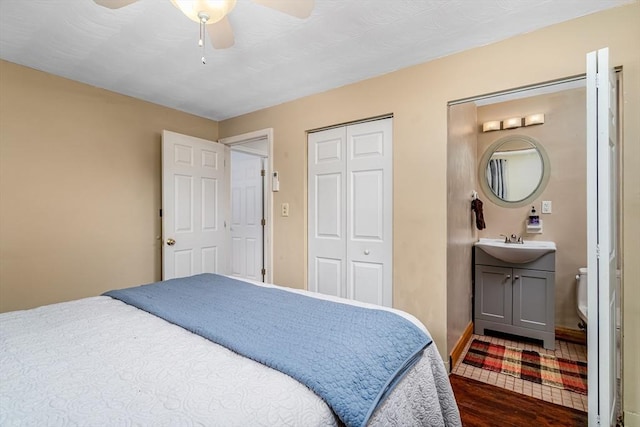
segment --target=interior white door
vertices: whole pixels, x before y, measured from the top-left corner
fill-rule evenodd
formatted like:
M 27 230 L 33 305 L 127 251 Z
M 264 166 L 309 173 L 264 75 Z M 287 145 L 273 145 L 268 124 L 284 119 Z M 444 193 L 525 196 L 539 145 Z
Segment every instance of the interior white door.
M 309 187 L 308 212 L 308 288 L 313 291 L 386 306 L 392 306 L 392 251 L 393 247 L 392 224 L 392 119 L 389 118 L 330 129 L 310 134 L 308 138 L 308 183 Z
M 590 426 L 606 425 L 613 426 L 616 422 L 616 365 L 617 361 L 615 324 L 616 314 L 617 225 L 616 216 L 616 161 L 617 115 L 616 82 L 614 71 L 609 68 L 609 51 L 605 48 L 587 54 L 587 193 L 588 285 L 588 409 Z
M 231 223 L 230 227 L 231 239 L 231 275 L 261 281 L 263 280 L 263 223 L 263 158 L 258 155 L 231 150 Z
M 163 280 L 207 272 L 227 274 L 227 241 L 228 237 L 226 223 L 229 203 L 228 184 L 229 177 L 225 165 L 229 150 L 222 144 L 164 130 L 162 136 L 162 239 Z

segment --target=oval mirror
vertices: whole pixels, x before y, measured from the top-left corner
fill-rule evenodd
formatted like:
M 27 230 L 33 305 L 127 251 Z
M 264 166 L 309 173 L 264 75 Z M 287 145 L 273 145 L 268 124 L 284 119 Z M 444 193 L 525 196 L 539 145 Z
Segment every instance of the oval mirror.
M 522 135 L 510 135 L 497 140 L 487 149 L 482 158 L 479 167 L 479 181 L 485 194 L 495 203 L 504 207 L 519 207 L 528 204 L 539 196 L 546 186 L 550 173 L 550 164 L 549 159 L 542 145 L 533 138 Z

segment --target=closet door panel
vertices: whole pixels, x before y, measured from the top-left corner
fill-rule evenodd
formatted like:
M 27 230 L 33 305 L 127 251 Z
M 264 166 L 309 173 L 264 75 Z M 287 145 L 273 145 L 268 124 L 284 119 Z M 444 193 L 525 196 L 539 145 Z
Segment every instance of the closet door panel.
M 344 295 L 343 282 L 342 278 L 343 274 L 343 260 L 339 259 L 316 257 L 315 260 L 315 270 L 316 274 L 314 279 L 317 286 L 317 292 L 324 294 L 338 296 Z
M 351 262 L 350 268 L 352 276 L 350 282 L 353 286 L 350 290 L 353 299 L 358 301 L 380 305 L 384 295 L 384 264 L 378 263 Z
M 345 197 L 345 128 L 338 128 L 316 133 L 309 134 L 308 141 L 308 290 L 343 297 L 345 296 L 345 274 L 344 261 L 346 256 L 345 237 L 346 224 L 345 219 L 346 202 Z
M 350 194 L 353 208 L 351 222 L 353 226 L 350 231 L 352 240 L 364 240 L 382 242 L 384 239 L 384 189 L 383 184 L 384 178 L 384 174 L 382 170 L 369 170 L 365 171 L 353 172 L 351 179 L 352 187 Z
M 391 144 L 392 132 L 392 119 L 384 119 L 347 126 L 347 149 L 348 157 L 346 163 L 347 187 L 347 237 L 346 241 L 347 253 L 347 297 L 386 306 L 392 306 L 392 148 Z

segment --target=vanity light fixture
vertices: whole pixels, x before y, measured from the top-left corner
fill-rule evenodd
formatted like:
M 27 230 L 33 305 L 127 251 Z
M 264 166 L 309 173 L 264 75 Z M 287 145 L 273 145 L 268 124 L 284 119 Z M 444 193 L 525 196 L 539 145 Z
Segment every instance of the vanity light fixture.
M 528 126 L 544 124 L 545 120 L 545 116 L 544 113 L 536 113 L 525 116 L 524 118 L 520 117 L 516 117 L 508 118 L 502 121 L 488 121 L 483 123 L 482 128 L 482 132 L 486 132 L 519 128 L 523 126 Z
M 514 118 L 509 118 L 504 120 L 503 123 L 503 129 L 512 129 L 517 128 L 522 126 L 522 118 L 518 117 L 512 117 Z
M 545 118 L 543 113 L 535 113 L 537 114 L 532 114 L 525 117 L 525 126 L 544 124 Z
M 501 122 L 499 121 L 489 121 L 483 123 L 483 132 L 496 131 L 501 129 Z

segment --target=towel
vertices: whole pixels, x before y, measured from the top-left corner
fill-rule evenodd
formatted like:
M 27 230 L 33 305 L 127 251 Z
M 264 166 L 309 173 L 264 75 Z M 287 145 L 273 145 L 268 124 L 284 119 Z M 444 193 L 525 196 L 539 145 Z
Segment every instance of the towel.
M 472 201 L 471 205 L 471 209 L 475 212 L 476 218 L 476 226 L 478 230 L 481 230 L 487 227 L 486 226 L 484 219 L 483 210 L 483 203 L 479 198 L 478 200 L 477 198 Z

